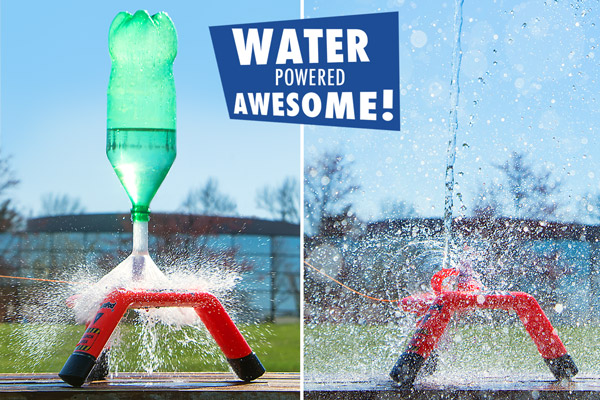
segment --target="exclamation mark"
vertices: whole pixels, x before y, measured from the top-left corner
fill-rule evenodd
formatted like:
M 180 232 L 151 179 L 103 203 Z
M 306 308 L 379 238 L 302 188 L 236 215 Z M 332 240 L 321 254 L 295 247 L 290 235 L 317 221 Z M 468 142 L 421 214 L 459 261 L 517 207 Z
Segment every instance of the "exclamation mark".
M 383 108 L 386 109 L 392 109 L 393 107 L 393 90 L 383 90 Z M 387 111 L 382 114 L 383 121 L 390 121 L 393 119 L 393 115 L 391 112 Z

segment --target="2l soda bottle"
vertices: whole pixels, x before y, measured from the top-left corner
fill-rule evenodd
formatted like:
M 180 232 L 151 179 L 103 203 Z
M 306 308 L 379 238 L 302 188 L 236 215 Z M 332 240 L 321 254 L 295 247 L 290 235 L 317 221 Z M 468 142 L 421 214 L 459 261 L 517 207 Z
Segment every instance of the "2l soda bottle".
M 122 12 L 115 17 L 109 29 L 109 48 L 112 64 L 107 95 L 107 155 L 110 162 L 132 202 L 132 221 L 148 221 L 150 203 L 168 172 L 176 156 L 176 111 L 175 88 L 173 76 L 173 64 L 177 51 L 177 35 L 172 21 L 166 13 L 161 12 L 151 16 L 143 9 L 133 14 Z

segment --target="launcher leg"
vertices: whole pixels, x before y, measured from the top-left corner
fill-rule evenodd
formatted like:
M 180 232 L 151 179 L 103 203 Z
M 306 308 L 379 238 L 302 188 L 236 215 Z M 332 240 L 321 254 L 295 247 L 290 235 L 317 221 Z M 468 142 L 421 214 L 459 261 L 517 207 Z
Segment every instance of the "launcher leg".
M 424 366 L 425 362 L 437 345 L 447 326 L 454 312 L 453 307 L 449 307 L 449 299 L 445 295 L 441 295 L 428 310 L 419 323 L 416 330 L 408 344 L 404 352 L 399 358 L 390 373 L 391 378 L 403 387 L 410 387 L 413 383 L 419 371 Z
M 83 336 L 66 362 L 59 374 L 61 379 L 72 386 L 79 387 L 83 384 L 95 364 L 97 359 L 101 353 L 109 338 L 131 303 L 129 297 L 118 291 L 114 291 L 107 296 L 103 301 L 93 320 L 85 330 Z
M 574 377 L 578 372 L 578 369 L 566 349 L 552 325 L 534 297 L 525 293 L 512 293 L 515 297 L 515 310 L 538 349 L 552 373 L 553 373 L 557 380 Z
M 236 374 L 241 380 L 250 381 L 256 379 L 264 374 L 265 369 L 256 355 L 251 349 L 244 338 L 223 307 L 216 297 L 212 296 L 204 303 L 194 308 L 200 318 L 223 352 L 232 368 Z

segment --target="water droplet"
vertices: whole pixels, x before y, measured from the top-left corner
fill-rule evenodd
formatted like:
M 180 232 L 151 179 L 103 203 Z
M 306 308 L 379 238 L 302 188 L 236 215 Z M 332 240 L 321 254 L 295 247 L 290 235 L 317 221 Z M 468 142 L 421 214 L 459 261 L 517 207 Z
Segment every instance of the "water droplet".
M 417 48 L 421 48 L 426 45 L 428 39 L 426 33 L 420 30 L 413 30 L 410 39 L 411 44 L 415 47 Z
M 518 89 L 522 89 L 525 85 L 525 80 L 522 78 L 517 78 L 514 83 L 514 86 Z
M 555 312 L 560 314 L 561 313 L 564 311 L 564 307 L 563 304 L 559 303 L 558 303 L 554 306 L 554 310 Z

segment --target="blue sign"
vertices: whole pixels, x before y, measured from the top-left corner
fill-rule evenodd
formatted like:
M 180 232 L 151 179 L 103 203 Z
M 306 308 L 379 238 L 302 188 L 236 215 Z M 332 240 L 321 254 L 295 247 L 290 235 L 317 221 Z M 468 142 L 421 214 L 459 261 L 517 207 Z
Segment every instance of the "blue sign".
M 390 130 L 400 130 L 398 12 L 385 13 L 209 27 L 230 118 L 238 119 Z

